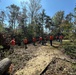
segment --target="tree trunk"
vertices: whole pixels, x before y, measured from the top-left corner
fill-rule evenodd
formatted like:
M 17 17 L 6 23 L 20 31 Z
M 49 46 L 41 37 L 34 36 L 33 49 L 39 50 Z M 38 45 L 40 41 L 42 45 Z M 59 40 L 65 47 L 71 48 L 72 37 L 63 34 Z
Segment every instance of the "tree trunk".
M 8 71 L 9 68 L 12 62 L 11 61 L 9 58 L 6 58 L 0 61 L 0 75 L 3 75 L 4 73 L 4 72 Z

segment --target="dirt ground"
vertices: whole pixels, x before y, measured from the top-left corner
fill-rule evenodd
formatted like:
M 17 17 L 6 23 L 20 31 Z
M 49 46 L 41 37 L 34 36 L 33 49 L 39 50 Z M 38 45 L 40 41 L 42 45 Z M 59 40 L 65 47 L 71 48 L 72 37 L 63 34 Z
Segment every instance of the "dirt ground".
M 72 69 L 71 68 L 72 64 L 71 66 L 71 62 L 73 62 L 73 60 L 72 60 L 60 50 L 59 49 L 58 47 L 61 45 L 54 43 L 53 46 L 50 46 L 47 42 L 46 46 L 40 45 L 42 44 L 38 44 L 35 46 L 31 45 L 33 44 L 28 44 L 28 48 L 26 50 L 24 47 L 16 46 L 13 53 L 8 56 L 7 57 L 11 59 L 13 65 L 14 65 L 13 69 L 13 73 L 11 74 L 16 75 L 76 75 Z
M 71 68 L 72 64 L 71 66 L 71 63 L 65 60 L 63 60 L 59 58 L 53 58 L 53 59 L 50 64 L 49 64 L 45 70 L 41 75 L 76 75 L 76 73 L 73 72 Z
M 65 73 L 61 72 L 57 73 L 58 68 L 62 68 L 64 67 L 60 65 L 63 65 L 63 63 L 65 67 L 64 68 L 65 69 L 69 70 L 68 71 L 69 73 L 69 71 L 71 68 L 71 63 L 69 63 L 65 61 L 64 60 L 64 59 L 68 61 L 71 61 L 69 57 L 61 52 L 61 51 L 57 49 L 57 45 L 55 43 L 54 46 L 50 46 L 48 43 L 46 46 L 40 46 L 42 45 L 38 46 L 36 46 L 33 48 L 37 50 L 33 51 L 31 50 L 33 54 L 33 57 L 31 54 L 31 57 L 33 58 L 29 59 L 30 60 L 26 62 L 26 65 L 24 65 L 23 69 L 21 69 L 17 70 L 17 71 L 14 75 L 51 75 L 51 74 L 51 70 L 49 74 L 45 73 L 47 72 L 43 73 L 42 73 L 46 67 L 47 67 L 49 63 L 53 61 L 53 58 L 58 58 L 62 60 L 59 60 L 60 61 L 55 64 L 56 66 L 55 68 L 55 66 L 51 66 L 53 67 L 49 69 L 52 69 L 52 72 L 54 72 L 52 75 L 68 75 L 68 73 L 64 74 Z M 56 67 L 58 66 L 57 65 L 59 66 L 61 67 Z M 58 59 L 56 60 L 57 62 L 58 60 Z
M 35 55 L 34 55 L 36 52 L 38 47 L 42 46 L 40 45 L 34 46 L 31 44 L 29 44 L 27 49 L 26 49 L 23 47 L 18 46 L 14 49 L 14 53 L 12 53 L 12 54 L 8 56 L 9 60 L 10 58 L 14 66 L 14 69 L 13 73 L 17 72 L 16 71 L 24 68 L 24 66 L 26 66 L 27 61 L 28 61 L 35 57 Z

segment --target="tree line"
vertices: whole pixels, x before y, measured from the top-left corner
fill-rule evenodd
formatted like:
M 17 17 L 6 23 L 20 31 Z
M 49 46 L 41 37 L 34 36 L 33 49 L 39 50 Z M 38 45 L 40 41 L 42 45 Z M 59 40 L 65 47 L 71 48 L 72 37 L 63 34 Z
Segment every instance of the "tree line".
M 46 14 L 46 10 L 42 9 L 41 0 L 29 0 L 29 2 L 24 2 L 26 1 L 21 2 L 21 6 L 18 6 L 14 4 L 11 5 L 6 7 L 6 12 L 2 10 L 0 12 L 0 32 L 12 34 L 18 36 L 20 37 L 18 38 L 28 37 L 26 38 L 35 37 L 42 36 L 50 34 L 57 35 L 58 33 L 62 33 L 65 37 L 65 39 L 72 39 L 72 41 L 74 41 L 76 36 L 76 7 L 75 7 L 73 12 L 69 12 L 66 16 L 65 13 L 65 11 L 57 11 L 53 17 L 50 16 Z M 9 22 L 8 23 L 6 26 L 5 21 Z M 52 11 L 51 9 L 48 11 Z

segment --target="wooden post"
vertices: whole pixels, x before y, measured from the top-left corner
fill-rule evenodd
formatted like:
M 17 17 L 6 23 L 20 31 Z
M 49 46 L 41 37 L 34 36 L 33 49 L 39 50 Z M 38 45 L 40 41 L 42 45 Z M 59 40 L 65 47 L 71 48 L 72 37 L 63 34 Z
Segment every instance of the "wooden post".
M 4 58 L 4 59 L 0 61 L 0 75 L 1 75 L 8 70 L 12 62 L 11 61 L 9 58 Z

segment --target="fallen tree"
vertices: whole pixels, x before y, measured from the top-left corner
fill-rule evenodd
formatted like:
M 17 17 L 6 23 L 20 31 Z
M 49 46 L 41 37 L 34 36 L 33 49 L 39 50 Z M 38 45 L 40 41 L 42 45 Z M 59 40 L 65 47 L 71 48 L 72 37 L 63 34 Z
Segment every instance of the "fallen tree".
M 8 58 L 4 58 L 4 59 L 0 61 L 0 75 L 6 75 L 4 74 L 8 71 L 11 64 L 12 63 L 10 59 Z

